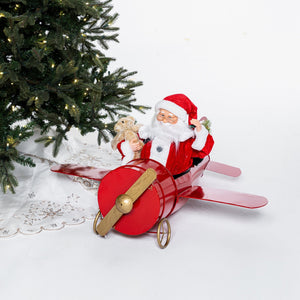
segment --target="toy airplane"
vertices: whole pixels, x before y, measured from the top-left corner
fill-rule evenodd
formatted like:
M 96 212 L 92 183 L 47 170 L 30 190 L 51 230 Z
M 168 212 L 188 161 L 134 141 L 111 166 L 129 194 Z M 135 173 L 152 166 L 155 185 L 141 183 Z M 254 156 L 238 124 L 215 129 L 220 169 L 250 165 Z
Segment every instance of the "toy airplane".
M 139 235 L 150 231 L 154 226 L 158 224 L 157 235 L 157 240 L 160 247 L 165 248 L 168 244 L 170 240 L 170 224 L 166 218 L 180 209 L 190 198 L 221 203 L 253 209 L 265 206 L 269 202 L 266 198 L 259 196 L 231 191 L 215 189 L 206 187 L 196 186 L 195 182 L 198 177 L 202 177 L 205 170 L 207 170 L 234 177 L 238 177 L 241 173 L 240 169 L 223 164 L 211 161 L 207 155 L 201 163 L 194 167 L 187 173 L 175 179 L 165 167 L 156 161 L 149 159 L 141 159 L 133 160 L 126 165 L 117 168 L 113 170 L 109 170 L 91 167 L 83 167 L 76 165 L 69 164 L 53 166 L 51 170 L 55 172 L 92 179 L 100 182 L 98 193 L 99 212 L 96 217 L 94 223 L 94 231 L 104 237 L 111 228 L 126 235 Z M 99 217 L 104 218 L 98 223 Z

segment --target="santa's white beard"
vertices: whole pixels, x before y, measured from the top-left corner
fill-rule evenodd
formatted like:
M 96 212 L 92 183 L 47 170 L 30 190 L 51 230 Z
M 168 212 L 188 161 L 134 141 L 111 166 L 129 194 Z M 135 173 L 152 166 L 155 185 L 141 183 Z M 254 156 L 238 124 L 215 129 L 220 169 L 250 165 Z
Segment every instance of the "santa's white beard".
M 182 142 L 194 136 L 194 132 L 193 131 L 186 123 L 179 119 L 178 120 L 176 124 L 164 123 L 154 118 L 152 122 L 152 126 L 147 128 L 147 137 L 153 140 L 154 138 L 158 138 L 165 141 L 170 143 L 175 142 L 176 146 L 180 142 Z

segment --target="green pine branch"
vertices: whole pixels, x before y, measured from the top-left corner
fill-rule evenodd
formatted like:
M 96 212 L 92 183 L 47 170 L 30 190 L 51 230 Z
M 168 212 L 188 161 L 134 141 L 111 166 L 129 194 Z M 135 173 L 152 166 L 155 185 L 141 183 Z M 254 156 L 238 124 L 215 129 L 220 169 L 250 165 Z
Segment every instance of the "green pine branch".
M 77 127 L 82 134 L 97 131 L 99 144 L 103 141 L 107 142 L 113 132 L 113 125 L 118 117 L 133 110 L 144 112 L 148 107 L 137 105 L 134 96 L 135 89 L 143 83 L 132 80 L 136 73 L 121 67 L 114 71 L 110 71 L 110 64 L 114 59 L 105 54 L 111 42 L 118 42 L 118 29 L 114 24 L 118 17 L 118 13 L 113 13 L 111 1 L 87 0 L 2 0 L 0 4 L 0 137 L 0 165 L 1 183 L 3 191 L 9 190 L 14 191 L 17 181 L 12 168 L 14 163 L 19 163 L 25 166 L 33 166 L 33 161 L 19 154 L 15 147 L 27 138 L 33 133 L 32 126 L 38 126 L 44 136 L 37 141 L 53 147 L 53 154 L 57 156 L 62 141 L 66 139 L 68 131 L 73 127 Z M 26 130 L 16 124 L 20 121 L 26 124 L 30 122 Z M 56 133 L 52 137 L 47 136 L 50 129 L 54 129 Z

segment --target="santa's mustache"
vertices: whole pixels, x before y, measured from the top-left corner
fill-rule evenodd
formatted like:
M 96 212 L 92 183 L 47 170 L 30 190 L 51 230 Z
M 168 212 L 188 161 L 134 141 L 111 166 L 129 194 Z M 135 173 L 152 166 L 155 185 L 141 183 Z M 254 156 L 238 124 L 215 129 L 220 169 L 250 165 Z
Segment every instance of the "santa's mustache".
M 171 142 L 176 142 L 174 143 L 182 142 L 194 136 L 194 133 L 192 129 L 186 123 L 179 119 L 178 120 L 176 124 L 165 123 L 161 121 L 159 121 L 155 118 L 152 122 L 151 134 L 153 138 L 157 137 L 162 138 Z

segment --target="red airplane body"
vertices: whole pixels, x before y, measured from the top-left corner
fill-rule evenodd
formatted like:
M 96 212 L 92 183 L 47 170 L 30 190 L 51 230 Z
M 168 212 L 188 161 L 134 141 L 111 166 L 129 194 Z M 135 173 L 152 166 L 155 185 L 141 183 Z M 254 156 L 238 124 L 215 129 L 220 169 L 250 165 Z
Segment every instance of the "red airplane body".
M 133 208 L 128 214 L 124 214 L 115 224 L 114 229 L 124 234 L 131 235 L 138 235 L 148 232 L 153 226 L 177 211 L 191 198 L 195 199 L 215 202 L 253 209 L 265 206 L 268 202 L 265 197 L 242 193 L 199 186 L 195 185 L 196 179 L 203 176 L 204 171 L 207 170 L 234 177 L 238 177 L 241 173 L 240 169 L 220 163 L 210 161 L 209 156 L 206 156 L 200 164 L 194 167 L 187 173 L 175 179 L 165 167 L 159 163 L 153 160 L 146 160 L 140 159 L 134 160 L 125 165 L 113 170 L 109 170 L 91 167 L 84 167 L 70 164 L 53 166 L 51 170 L 55 172 L 92 179 L 100 182 L 98 193 L 98 204 L 101 212 L 104 218 L 115 204 L 116 199 L 119 195 L 124 194 L 147 169 L 151 168 L 155 170 L 157 177 L 142 195 L 134 203 Z

